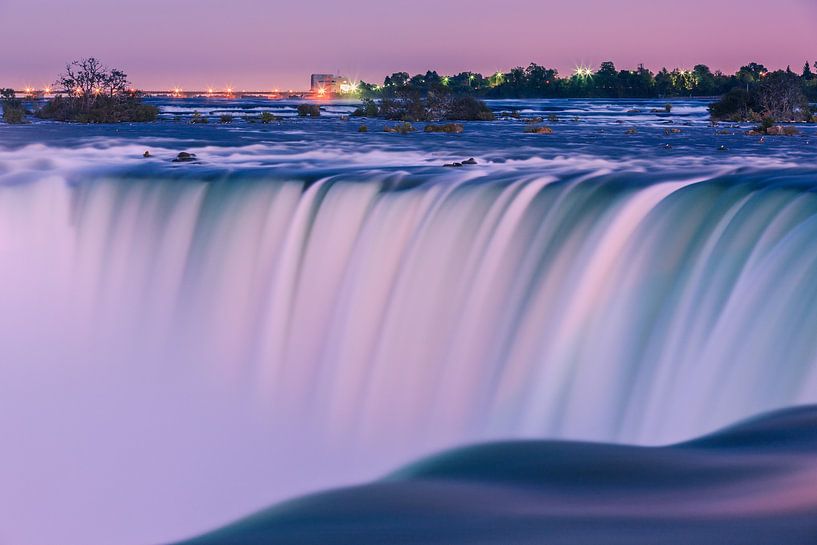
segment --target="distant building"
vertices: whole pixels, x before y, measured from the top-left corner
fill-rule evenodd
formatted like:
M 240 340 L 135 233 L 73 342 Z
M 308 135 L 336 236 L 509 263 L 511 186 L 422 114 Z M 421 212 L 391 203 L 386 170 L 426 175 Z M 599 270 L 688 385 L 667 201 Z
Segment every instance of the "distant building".
M 329 74 L 312 74 L 311 79 L 310 92 L 319 95 L 330 94 L 339 94 L 352 92 L 357 86 L 347 78 L 339 75 Z

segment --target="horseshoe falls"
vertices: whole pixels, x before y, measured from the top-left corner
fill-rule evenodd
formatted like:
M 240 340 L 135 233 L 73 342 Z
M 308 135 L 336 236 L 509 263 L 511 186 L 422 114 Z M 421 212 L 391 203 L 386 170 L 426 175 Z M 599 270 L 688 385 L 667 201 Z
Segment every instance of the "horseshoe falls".
M 770 411 L 817 403 L 817 206 L 814 134 L 760 145 L 740 135 L 728 155 L 715 151 L 719 136 L 702 121 L 698 104 L 689 104 L 688 141 L 665 153 L 653 142 L 664 137 L 661 127 L 633 138 L 628 153 L 622 152 L 609 109 L 588 102 L 582 123 L 547 141 L 528 136 L 509 151 L 491 131 L 516 131 L 508 122 L 468 124 L 462 138 L 374 134 L 364 142 L 340 119 L 286 121 L 283 129 L 200 128 L 160 122 L 149 135 L 134 127 L 103 143 L 96 127 L 69 141 L 54 124 L 34 124 L 28 136 L 0 139 L 0 430 L 4 439 L 0 470 L 0 541 L 22 545 L 159 543 L 194 535 L 291 496 L 377 478 L 420 456 L 468 444 L 524 439 L 600 442 L 643 447 L 681 443 Z M 202 163 L 179 166 L 160 158 L 183 148 L 196 151 Z M 445 159 L 474 156 L 476 167 L 440 168 Z M 142 160 L 146 147 L 160 160 Z

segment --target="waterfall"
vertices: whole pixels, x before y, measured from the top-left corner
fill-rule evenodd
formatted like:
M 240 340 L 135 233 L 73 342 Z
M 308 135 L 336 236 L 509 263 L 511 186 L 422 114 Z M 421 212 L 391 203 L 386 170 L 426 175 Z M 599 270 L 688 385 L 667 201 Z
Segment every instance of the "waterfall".
M 793 184 L 679 177 L 649 183 L 601 174 L 561 178 L 532 176 L 506 181 L 462 178 L 448 183 L 399 185 L 389 175 L 351 182 L 330 177 L 311 182 L 229 179 L 216 181 L 104 179 L 69 185 L 57 179 L 0 187 L 0 346 L 0 429 L 9 442 L 0 473 L 0 511 L 32 517 L 32 504 L 65 512 L 65 532 L 79 531 L 102 501 L 113 503 L 139 527 L 158 531 L 177 522 L 182 508 L 190 521 L 228 520 L 291 493 L 372 477 L 422 453 L 465 443 L 504 438 L 568 438 L 652 445 L 687 439 L 765 410 L 817 401 L 817 194 Z

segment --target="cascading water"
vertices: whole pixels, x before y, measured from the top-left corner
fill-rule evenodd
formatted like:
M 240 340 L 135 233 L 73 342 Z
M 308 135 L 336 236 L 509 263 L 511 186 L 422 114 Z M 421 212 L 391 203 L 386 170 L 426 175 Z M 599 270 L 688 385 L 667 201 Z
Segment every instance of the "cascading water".
M 741 134 L 726 136 L 708 126 L 705 103 L 675 104 L 672 116 L 683 132 L 665 132 L 666 118 L 644 113 L 655 105 L 585 101 L 498 103 L 497 108 L 525 107 L 524 115 L 546 116 L 561 107 L 565 121 L 551 136 L 525 134 L 515 119 L 469 124 L 460 135 L 384 133 L 382 121 L 368 120 L 369 134 L 339 117 L 353 106 L 335 106 L 326 118 L 265 124 L 192 125 L 168 119 L 152 125 L 82 126 L 40 123 L 0 130 L 0 545 L 147 545 L 191 536 L 293 495 L 374 479 L 424 454 L 464 444 L 510 438 L 577 439 L 653 446 L 688 439 L 767 410 L 817 402 L 817 200 L 814 190 L 814 136 L 761 142 Z M 177 165 L 170 160 L 181 148 L 195 151 L 201 161 Z M 474 155 L 478 164 L 455 170 L 441 165 Z M 620 122 L 639 124 L 637 135 L 625 135 Z M 185 113 L 208 106 L 191 99 Z M 734 152 L 715 152 L 724 140 Z
M 392 175 L 355 182 L 324 179 L 312 183 L 235 180 L 219 182 L 104 180 L 72 185 L 52 180 L 0 188 L 0 352 L 4 374 L 0 418 L 7 440 L 0 509 L 23 516 L 16 495 L 36 494 L 38 503 L 69 502 L 71 489 L 90 488 L 100 501 L 123 502 L 121 511 L 137 518 L 148 512 L 159 529 L 166 522 L 149 503 L 193 509 L 201 520 L 226 520 L 291 492 L 375 475 L 421 453 L 458 444 L 507 437 L 574 438 L 648 444 L 685 439 L 768 409 L 817 401 L 817 195 L 799 187 L 684 178 L 649 184 L 592 176 L 519 178 L 513 181 L 468 180 L 400 188 Z M 69 534 L 71 514 L 86 520 L 94 502 L 62 505 Z M 213 492 L 241 492 L 226 513 L 223 503 L 205 498 Z M 50 474 L 64 490 L 47 499 Z M 151 475 L 141 487 L 130 474 Z M 48 422 L 32 430 L 21 423 Z

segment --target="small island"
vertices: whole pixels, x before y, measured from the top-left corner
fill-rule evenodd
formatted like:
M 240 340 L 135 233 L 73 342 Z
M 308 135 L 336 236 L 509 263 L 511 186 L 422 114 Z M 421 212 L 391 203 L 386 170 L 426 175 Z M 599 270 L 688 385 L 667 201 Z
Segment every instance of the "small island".
M 59 76 L 55 85 L 55 96 L 32 113 L 39 119 L 65 122 L 86 123 L 148 122 L 157 120 L 159 112 L 157 107 L 143 103 L 141 93 L 132 87 L 125 72 L 115 68 L 107 68 L 94 57 L 67 63 L 64 73 Z M 25 116 L 30 113 L 25 108 L 12 89 L 2 89 L 3 118 L 7 123 L 14 124 L 26 123 Z

